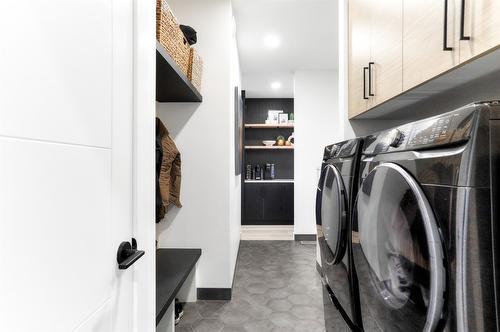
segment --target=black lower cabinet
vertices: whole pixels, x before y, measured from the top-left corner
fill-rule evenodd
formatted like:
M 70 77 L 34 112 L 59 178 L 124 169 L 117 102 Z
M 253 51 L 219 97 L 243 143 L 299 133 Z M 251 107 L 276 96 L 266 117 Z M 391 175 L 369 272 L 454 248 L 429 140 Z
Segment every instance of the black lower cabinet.
M 283 206 L 284 220 L 289 220 L 290 224 L 294 224 L 294 185 L 292 184 L 285 184 L 284 186 L 283 201 Z
M 245 184 L 245 193 L 244 197 L 245 197 L 244 203 L 245 213 L 245 220 L 263 220 L 263 205 L 264 207 L 263 198 L 263 186 L 259 184 Z
M 244 216 L 243 225 L 293 225 L 294 215 L 294 187 L 292 183 L 246 183 L 244 191 Z

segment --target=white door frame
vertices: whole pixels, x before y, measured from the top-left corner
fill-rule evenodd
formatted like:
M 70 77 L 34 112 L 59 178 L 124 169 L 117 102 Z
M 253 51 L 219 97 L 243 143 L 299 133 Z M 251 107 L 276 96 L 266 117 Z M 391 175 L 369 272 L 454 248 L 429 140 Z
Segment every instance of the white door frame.
M 146 268 L 136 269 L 134 277 L 135 312 L 136 316 L 133 331 L 141 332 L 156 331 L 156 291 L 155 218 L 155 145 L 156 87 L 156 0 L 134 0 L 134 6 L 134 107 L 134 150 L 133 154 L 134 166 L 134 235 L 137 240 L 139 249 L 146 251 L 141 263 Z

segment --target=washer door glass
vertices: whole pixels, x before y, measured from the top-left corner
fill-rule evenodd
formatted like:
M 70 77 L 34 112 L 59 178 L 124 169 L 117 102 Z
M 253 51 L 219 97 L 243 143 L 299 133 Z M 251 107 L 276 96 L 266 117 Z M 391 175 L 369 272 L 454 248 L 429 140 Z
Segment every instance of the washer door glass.
M 421 188 L 412 176 L 395 163 L 382 164 L 371 171 L 363 182 L 358 194 L 355 210 L 359 228 L 359 243 L 353 242 L 353 250 L 355 266 L 358 278 L 364 328 L 371 331 L 434 331 L 442 316 L 445 286 L 445 277 L 443 249 L 436 221 L 430 206 Z
M 341 261 L 346 251 L 347 241 L 346 233 L 347 229 L 347 211 L 346 190 L 340 173 L 336 167 L 332 165 L 328 165 L 323 168 L 318 195 L 319 206 L 318 210 L 319 214 L 319 224 L 321 224 L 324 238 L 319 237 L 321 249 L 325 251 L 324 256 L 327 264 L 336 264 Z

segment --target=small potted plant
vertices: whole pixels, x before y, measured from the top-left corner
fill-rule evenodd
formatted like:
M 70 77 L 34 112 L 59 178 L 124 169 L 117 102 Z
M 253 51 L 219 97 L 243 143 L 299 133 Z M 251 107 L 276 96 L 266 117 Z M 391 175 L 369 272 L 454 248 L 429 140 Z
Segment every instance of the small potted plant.
M 284 146 L 285 144 L 285 139 L 284 137 L 280 135 L 280 136 L 277 137 L 276 141 L 276 145 L 279 146 Z

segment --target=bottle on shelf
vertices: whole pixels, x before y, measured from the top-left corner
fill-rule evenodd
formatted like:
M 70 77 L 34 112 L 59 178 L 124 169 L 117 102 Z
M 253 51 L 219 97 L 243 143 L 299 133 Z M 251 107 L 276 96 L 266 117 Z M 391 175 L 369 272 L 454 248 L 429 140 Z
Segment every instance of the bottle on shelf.
M 267 163 L 265 167 L 265 179 L 268 180 L 274 180 L 275 178 L 275 164 Z
M 254 180 L 263 180 L 264 170 L 262 166 L 258 164 L 258 165 L 255 166 L 255 173 Z
M 246 167 L 245 178 L 246 180 L 250 180 L 253 179 L 253 171 L 252 166 L 251 164 L 247 164 Z

